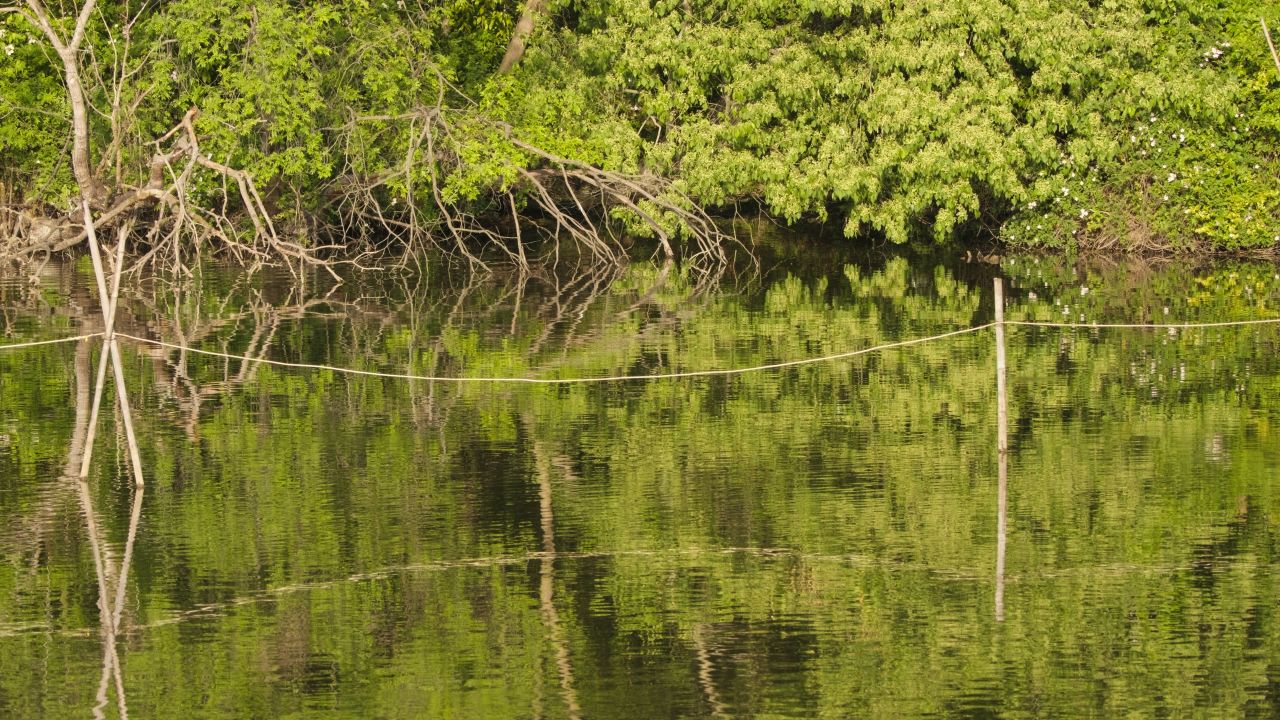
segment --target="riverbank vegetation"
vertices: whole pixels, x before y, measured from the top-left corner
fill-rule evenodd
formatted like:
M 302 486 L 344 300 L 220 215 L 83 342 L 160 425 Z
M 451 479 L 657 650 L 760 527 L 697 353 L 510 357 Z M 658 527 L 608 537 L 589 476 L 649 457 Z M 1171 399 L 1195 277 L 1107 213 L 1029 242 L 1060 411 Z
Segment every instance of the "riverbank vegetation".
M 246 261 L 360 259 L 382 251 L 443 247 L 475 264 L 497 257 L 525 267 L 567 243 L 603 260 L 623 256 L 634 237 L 648 236 L 659 253 L 690 259 L 721 259 L 735 241 L 724 219 L 747 213 L 837 225 L 846 237 L 898 242 L 993 238 L 1020 245 L 1168 250 L 1272 250 L 1280 243 L 1280 64 L 1269 51 L 1258 21 L 1268 8 L 1258 0 L 886 2 L 882 0 L 741 1 L 577 0 L 223 1 L 9 0 L 0 6 L 0 247 L 10 257 L 30 257 L 73 247 L 84 238 L 82 200 L 102 227 L 133 227 L 141 259 L 181 263 L 194 252 L 233 252 Z

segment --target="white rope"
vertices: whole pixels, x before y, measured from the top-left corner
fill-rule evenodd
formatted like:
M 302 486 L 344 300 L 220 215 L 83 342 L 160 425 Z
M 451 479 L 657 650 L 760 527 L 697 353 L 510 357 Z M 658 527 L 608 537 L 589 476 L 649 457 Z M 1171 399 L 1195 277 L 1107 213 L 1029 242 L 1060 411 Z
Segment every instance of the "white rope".
M 974 333 L 992 327 L 994 322 L 927 337 L 883 344 L 858 350 L 817 357 L 739 368 L 715 370 L 689 371 L 660 374 L 629 375 L 577 378 L 483 377 L 433 376 L 351 369 L 325 365 L 264 359 L 186 347 L 158 340 L 142 338 L 117 332 L 117 337 L 166 348 L 245 362 L 266 364 L 275 366 L 315 370 L 326 370 L 338 373 L 396 379 L 442 382 L 473 383 L 514 383 L 560 385 L 570 384 L 659 380 L 714 376 L 736 375 L 833 361 L 905 346 L 920 344 L 955 336 Z
M 926 343 L 951 337 L 973 333 L 993 327 L 998 323 L 994 322 L 931 336 L 883 344 L 857 350 L 817 357 L 739 368 L 636 375 L 621 375 L 579 378 L 479 377 L 436 376 L 363 370 L 326 365 L 265 359 L 194 348 L 118 332 L 114 336 L 140 343 L 203 355 L 246 362 L 301 369 L 326 370 L 338 373 L 397 379 L 442 382 L 553 384 L 575 384 L 601 382 L 641 381 L 744 374 L 833 361 L 896 348 Z M 1280 318 L 1197 323 L 1093 323 L 1005 320 L 1005 326 L 1092 329 L 1185 329 L 1269 325 L 1280 324 Z M 2 351 L 73 342 L 100 337 L 104 334 L 98 332 L 64 338 L 0 345 Z
M 0 351 L 12 350 L 64 343 L 77 342 L 83 340 L 101 337 L 103 333 L 97 332 L 94 333 L 76 336 L 47 340 L 0 345 Z
M 1110 328 L 1137 329 L 1185 329 L 1242 326 L 1270 324 L 1280 324 L 1280 318 L 1198 323 L 1088 323 L 1021 321 L 1005 321 L 1005 325 L 1034 327 L 1079 328 L 1101 329 Z

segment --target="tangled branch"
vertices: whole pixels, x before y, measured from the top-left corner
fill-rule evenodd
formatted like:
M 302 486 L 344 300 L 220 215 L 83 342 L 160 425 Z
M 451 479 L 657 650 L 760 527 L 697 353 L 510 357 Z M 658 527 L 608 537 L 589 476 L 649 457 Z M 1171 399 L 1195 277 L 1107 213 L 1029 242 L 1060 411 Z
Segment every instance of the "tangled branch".
M 135 266 L 135 270 L 160 257 L 172 258 L 180 270 L 185 268 L 179 246 L 186 240 L 197 250 L 202 242 L 216 238 L 219 247 L 246 264 L 263 264 L 282 257 L 332 268 L 317 253 L 326 248 L 307 248 L 281 238 L 250 174 L 218 162 L 202 151 L 194 122 L 200 112 L 194 107 L 169 131 L 154 142 L 156 149 L 149 162 L 146 182 L 138 186 L 122 185 L 95 216 L 96 225 L 100 230 L 139 216 L 147 216 L 146 252 Z M 7 249 L 9 257 L 20 258 L 65 251 L 85 241 L 88 229 L 72 215 L 49 217 L 10 207 L 10 236 L 18 240 Z M 223 202 L 214 208 L 193 200 L 192 193 L 198 172 L 210 172 L 223 180 Z M 254 227 L 252 233 L 241 232 L 237 220 L 244 215 Z M 232 185 L 240 206 L 233 210 L 228 200 L 233 196 Z
M 390 169 L 369 177 L 349 166 L 333 187 L 337 224 L 331 231 L 344 236 L 395 238 L 408 248 L 431 246 L 457 255 L 473 266 L 484 266 L 490 249 L 526 271 L 532 258 L 558 257 L 564 240 L 597 261 L 617 263 L 629 249 L 626 228 L 654 237 L 661 255 L 700 265 L 724 265 L 728 246 L 738 240 L 722 231 L 713 218 L 666 179 L 650 174 L 631 174 L 608 170 L 558 155 L 519 138 L 512 126 L 439 105 L 400 115 L 358 117 L 338 130 L 346 147 L 355 143 L 356 129 L 375 124 L 381 132 L 402 132 L 404 136 L 404 158 Z M 479 131 L 501 136 L 521 158 L 508 164 L 510 179 L 496 179 L 484 194 L 468 199 L 451 186 L 452 174 L 465 168 L 462 149 Z

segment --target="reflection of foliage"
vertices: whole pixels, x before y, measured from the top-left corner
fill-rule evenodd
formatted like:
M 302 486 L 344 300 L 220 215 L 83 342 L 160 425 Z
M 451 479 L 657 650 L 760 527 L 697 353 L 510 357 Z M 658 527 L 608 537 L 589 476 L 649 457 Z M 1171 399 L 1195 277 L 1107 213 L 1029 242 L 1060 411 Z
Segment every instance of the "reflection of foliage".
M 892 717 L 950 713 L 966 701 L 1016 714 L 1243 714 L 1250 701 L 1275 702 L 1261 687 L 1277 649 L 1271 575 L 1280 371 L 1274 328 L 1176 332 L 1016 330 L 1009 335 L 1013 444 L 1008 620 L 996 626 L 988 609 L 995 530 L 993 352 L 987 333 L 791 371 L 678 382 L 544 388 L 435 385 L 266 368 L 208 399 L 192 434 L 177 426 L 168 365 L 136 355 L 130 367 L 144 398 L 155 492 L 148 494 L 128 621 L 143 626 L 179 611 L 309 582 L 340 581 L 132 634 L 124 663 L 138 715 L 251 713 L 281 716 L 323 706 L 339 715 L 521 717 L 539 696 L 549 716 L 563 715 L 537 601 L 537 563 L 431 566 L 540 550 L 537 468 L 552 468 L 557 550 L 604 555 L 557 561 L 555 586 L 583 706 L 591 717 L 705 715 L 690 668 L 695 636 L 709 643 L 721 692 L 735 714 Z M 818 355 L 988 320 L 987 278 L 926 260 L 893 260 L 772 276 L 747 293 L 697 296 L 680 270 L 638 265 L 606 282 L 570 281 L 559 296 L 532 285 L 516 298 L 499 287 L 466 288 L 434 305 L 395 287 L 378 307 L 317 306 L 310 317 L 282 317 L 271 355 L 351 366 L 459 374 L 538 373 L 561 376 L 734 366 Z M 1009 317 L 1060 317 L 1063 303 L 1098 320 L 1170 314 L 1207 320 L 1256 315 L 1244 281 L 1275 303 L 1261 265 L 1235 264 L 1189 276 L 1181 267 L 1146 269 L 1141 277 L 1134 267 L 1066 269 L 1015 259 Z M 9 528 L 52 488 L 69 414 L 68 347 L 0 355 L 0 400 L 22 432 L 0 454 L 0 520 Z M 0 618 L 94 628 L 92 572 L 71 515 L 33 548 L 14 543 L 0 572 Z M 95 644 L 37 634 L 0 639 L 0 709 L 82 702 L 29 668 L 40 658 L 71 678 L 94 676 Z M 216 277 L 158 315 L 213 329 L 200 343 L 238 351 L 251 342 L 255 315 L 236 316 L 242 301 L 272 287 L 225 286 Z M 188 371 L 195 385 L 219 383 L 239 369 L 192 358 Z M 102 507 L 120 508 L 114 468 L 99 468 Z M 417 564 L 433 568 L 350 582 L 349 575 Z M 104 509 L 117 539 L 125 513 Z M 719 551 L 742 547 L 787 549 L 776 554 Z M 25 333 L 63 332 L 33 321 Z M 1196 696 L 1192 677 L 1218 693 Z M 153 321 L 137 301 L 130 317 Z M 1103 682 L 1079 682 L 1079 667 Z

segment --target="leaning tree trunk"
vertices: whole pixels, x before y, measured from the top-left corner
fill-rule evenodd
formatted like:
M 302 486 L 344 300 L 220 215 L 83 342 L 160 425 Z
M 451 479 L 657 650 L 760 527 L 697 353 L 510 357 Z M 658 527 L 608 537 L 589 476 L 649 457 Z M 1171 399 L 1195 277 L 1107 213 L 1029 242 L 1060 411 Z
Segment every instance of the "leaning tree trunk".
M 525 52 L 527 41 L 533 30 L 536 18 L 541 12 L 546 0 L 528 0 L 522 13 L 516 25 L 506 51 L 498 69 L 498 73 L 503 74 L 510 72 L 520 60 Z
M 63 65 L 64 75 L 72 117 L 72 166 L 74 175 L 85 200 L 96 206 L 106 200 L 106 191 L 94 175 L 90 147 L 89 112 L 81 76 L 79 52 L 85 38 L 87 26 L 97 4 L 97 0 L 86 0 L 79 13 L 72 34 L 65 41 L 57 31 L 42 0 L 25 0 L 29 12 L 28 19 L 38 26 L 57 54 Z
M 94 174 L 89 139 L 89 114 L 75 50 L 68 50 L 66 54 L 61 58 L 64 66 L 65 80 L 71 107 L 72 121 L 72 165 L 75 178 L 85 198 L 95 207 L 106 201 L 106 191 Z

